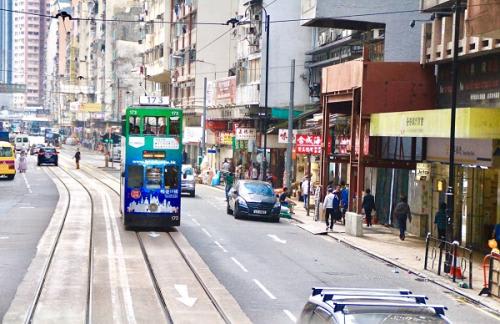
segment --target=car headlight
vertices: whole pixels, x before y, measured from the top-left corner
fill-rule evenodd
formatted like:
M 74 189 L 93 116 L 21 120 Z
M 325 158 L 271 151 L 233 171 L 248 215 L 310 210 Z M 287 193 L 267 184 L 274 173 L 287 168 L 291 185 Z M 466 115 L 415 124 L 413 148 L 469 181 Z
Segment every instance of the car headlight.
M 281 208 L 281 205 L 279 201 L 277 201 L 274 205 L 273 209 L 274 208 Z
M 248 206 L 246 202 L 247 201 L 242 200 L 244 199 L 239 199 L 238 202 L 239 206 L 244 208 L 248 208 Z

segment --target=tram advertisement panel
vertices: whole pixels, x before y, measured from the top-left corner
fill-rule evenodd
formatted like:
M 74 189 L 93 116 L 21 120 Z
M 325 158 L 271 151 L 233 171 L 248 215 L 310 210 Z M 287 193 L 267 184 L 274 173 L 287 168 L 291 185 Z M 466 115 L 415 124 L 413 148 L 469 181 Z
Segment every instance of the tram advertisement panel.
M 129 136 L 127 145 L 126 164 L 127 165 L 124 206 L 126 214 L 169 214 L 173 216 L 171 220 L 178 220 L 180 213 L 180 189 L 182 156 L 180 138 L 147 136 Z

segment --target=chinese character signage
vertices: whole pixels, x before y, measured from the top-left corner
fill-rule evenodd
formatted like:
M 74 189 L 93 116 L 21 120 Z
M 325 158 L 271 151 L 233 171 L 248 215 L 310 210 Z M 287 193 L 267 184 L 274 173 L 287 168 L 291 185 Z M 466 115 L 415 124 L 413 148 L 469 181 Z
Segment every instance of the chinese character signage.
M 288 142 L 288 129 L 279 129 L 278 138 L 278 143 L 285 144 L 289 143 Z M 292 132 L 293 136 L 293 142 L 294 144 L 296 140 L 297 130 L 293 130 Z
M 306 154 L 317 155 L 321 154 L 321 137 L 318 135 L 311 135 L 298 134 L 296 137 L 296 154 Z
M 232 145 L 233 139 L 233 134 L 228 132 L 220 132 L 219 135 L 219 144 L 226 145 Z
M 256 129 L 254 128 L 236 128 L 235 133 L 236 140 L 255 140 L 256 138 Z

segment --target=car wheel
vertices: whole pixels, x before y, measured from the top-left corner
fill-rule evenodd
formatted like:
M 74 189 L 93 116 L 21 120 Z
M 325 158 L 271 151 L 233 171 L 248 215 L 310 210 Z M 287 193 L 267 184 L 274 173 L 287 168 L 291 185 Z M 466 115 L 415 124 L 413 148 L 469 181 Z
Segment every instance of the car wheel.
M 280 221 L 280 216 L 276 216 L 278 217 L 273 217 L 272 220 L 272 222 L 277 223 L 281 222 Z
M 233 211 L 233 215 L 235 219 L 239 219 L 240 217 L 238 210 L 237 204 L 239 203 L 235 202 L 235 206 Z
M 54 165 L 55 166 L 57 167 L 58 166 L 58 162 L 55 162 Z
M 7 175 L 7 179 L 9 180 L 13 180 L 15 176 L 16 175 Z
M 233 209 L 232 211 L 229 205 L 229 202 L 227 202 L 227 214 L 232 215 L 233 213 Z
M 41 166 L 41 163 L 39 162 L 38 161 L 37 166 Z
M 190 193 L 190 197 L 195 197 L 195 192 L 194 191 Z

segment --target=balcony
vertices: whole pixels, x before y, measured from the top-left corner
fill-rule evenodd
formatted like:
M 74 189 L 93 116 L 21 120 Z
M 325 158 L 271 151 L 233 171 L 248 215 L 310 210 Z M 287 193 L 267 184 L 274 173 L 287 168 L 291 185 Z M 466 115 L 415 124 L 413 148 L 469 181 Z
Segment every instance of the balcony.
M 455 2 L 455 0 L 423 0 L 421 3 L 421 7 L 422 11 L 426 11 L 433 12 L 431 11 L 450 10 L 451 8 Z
M 242 85 L 238 86 L 236 93 L 236 105 L 258 105 L 260 101 L 260 85 L 258 84 L 248 84 L 246 85 Z

